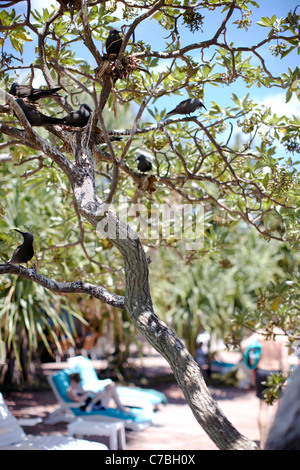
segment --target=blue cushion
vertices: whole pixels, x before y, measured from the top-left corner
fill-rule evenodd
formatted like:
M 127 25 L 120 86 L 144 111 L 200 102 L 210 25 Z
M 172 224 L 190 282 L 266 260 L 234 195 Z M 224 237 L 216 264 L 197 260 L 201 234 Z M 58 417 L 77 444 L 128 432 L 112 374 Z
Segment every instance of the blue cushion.
M 71 371 L 64 370 L 59 372 L 52 377 L 53 382 L 58 392 L 64 401 L 69 402 L 73 401 L 68 397 L 67 392 L 67 388 L 69 387 L 70 383 L 70 378 L 69 378 Z
M 91 390 L 97 392 L 103 390 L 108 384 L 112 382 L 111 379 L 98 380 L 99 379 L 90 359 L 82 356 L 78 356 L 69 359 L 69 363 L 71 367 L 73 372 L 79 373 L 81 380 L 81 384 L 84 390 Z
M 107 384 L 112 381 L 109 379 L 99 380 L 99 379 L 90 359 L 82 356 L 77 356 L 68 360 L 68 361 L 73 371 L 79 373 L 83 388 L 95 391 L 103 390 Z M 154 406 L 162 403 L 167 404 L 167 398 L 165 394 L 156 390 L 126 387 L 117 387 L 118 392 L 121 399 L 126 397 L 149 400 Z
M 144 389 L 135 387 L 135 388 L 119 386 L 116 388 L 121 399 L 127 397 L 135 398 L 140 399 L 146 399 L 150 401 L 154 406 L 160 404 L 160 403 L 165 404 L 167 403 L 167 398 L 165 394 L 156 390 L 152 389 Z
M 81 356 L 82 357 L 76 357 L 77 361 L 68 360 L 73 369 L 73 371 L 79 373 L 83 384 L 88 383 L 94 381 L 98 381 L 99 379 L 95 370 L 90 360 Z
M 78 407 L 72 408 L 74 415 L 82 417 L 87 416 L 97 415 L 113 417 L 114 418 L 133 421 L 137 423 L 143 423 L 149 421 L 151 421 L 153 414 L 152 410 L 148 411 L 142 410 L 144 409 L 134 408 L 129 412 L 124 412 L 120 410 L 114 408 L 110 408 L 103 410 L 93 410 L 89 412 L 82 410 Z M 70 384 L 70 374 L 75 370 L 64 370 L 59 372 L 52 377 L 53 382 L 58 392 L 62 398 L 66 402 L 71 403 L 72 401 L 67 394 L 67 389 Z
M 152 420 L 153 416 L 153 411 L 146 411 L 142 409 L 136 408 L 132 408 L 130 412 L 124 412 L 120 410 L 114 408 L 110 408 L 102 410 L 93 410 L 89 412 L 84 411 L 78 408 L 71 409 L 75 415 L 79 417 L 100 416 L 106 417 L 105 416 L 114 418 L 122 420 L 130 420 L 136 423 L 143 423 Z

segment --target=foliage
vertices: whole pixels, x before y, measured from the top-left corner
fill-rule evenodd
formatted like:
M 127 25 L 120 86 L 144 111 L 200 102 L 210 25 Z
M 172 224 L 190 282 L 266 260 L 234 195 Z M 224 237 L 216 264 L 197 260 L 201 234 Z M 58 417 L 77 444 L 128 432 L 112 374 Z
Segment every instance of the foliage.
M 39 345 L 37 340 L 41 339 L 51 355 L 54 348 L 62 354 L 62 347 L 67 338 L 73 344 L 73 338 L 76 334 L 74 318 L 78 318 L 83 321 L 80 313 L 76 313 L 76 302 L 64 299 L 60 299 L 50 293 L 46 292 L 44 288 L 33 283 L 27 280 L 21 280 L 14 278 L 11 285 L 7 285 L 5 290 L 1 291 L 0 305 L 1 338 L 7 346 L 8 352 L 13 351 L 19 365 L 22 363 L 20 355 L 21 347 L 25 336 L 28 347 L 29 360 L 31 359 L 32 351 L 36 351 Z
M 25 362 L 22 357 L 22 345 L 25 341 L 29 360 L 31 360 L 33 351 L 37 351 L 41 340 L 51 355 L 55 348 L 60 354 L 67 337 L 72 344 L 76 331 L 75 324 L 77 320 L 85 322 L 74 297 L 59 296 L 47 291 L 43 287 L 22 278 L 12 278 L 8 276 L 2 277 L 0 287 L 0 314 L 1 338 L 6 344 L 6 348 L 9 355 L 13 354 L 24 373 Z M 7 261 L 16 247 L 21 243 L 20 236 L 13 231 L 14 226 L 26 230 L 32 230 L 35 234 L 35 250 L 37 254 L 36 263 L 40 262 L 39 256 L 45 260 L 45 270 L 48 263 L 53 262 L 52 267 L 47 268 L 58 276 L 62 274 L 63 266 L 55 263 L 55 254 L 53 249 L 51 256 L 45 241 L 45 232 L 48 231 L 48 241 L 51 237 L 51 231 L 59 230 L 68 218 L 68 209 L 61 207 L 61 202 L 65 200 L 64 196 L 60 198 L 57 192 L 46 188 L 41 173 L 40 178 L 31 179 L 30 183 L 26 184 L 23 172 L 24 168 L 3 166 L 2 170 L 5 178 L 2 188 L 6 198 L 5 211 L 0 221 L 1 231 L 1 252 L 3 261 Z M 61 235 L 68 237 L 69 233 L 62 230 Z M 71 257 L 69 267 L 71 268 Z
M 204 246 L 192 253 L 184 253 L 185 262 L 203 255 L 213 247 L 219 258 L 202 257 L 202 262 L 173 273 L 174 259 L 163 261 L 164 278 L 160 285 L 153 285 L 153 294 L 159 309 L 163 310 L 162 296 L 178 329 L 187 324 L 195 324 L 190 341 L 200 325 L 224 333 L 233 317 L 236 325 L 243 323 L 254 326 L 253 318 L 247 323 L 247 312 L 254 309 L 254 296 L 271 275 L 277 274 L 277 260 L 269 257 L 273 249 L 269 242 L 275 240 L 288 243 L 289 249 L 299 248 L 299 167 L 293 156 L 299 149 L 299 116 L 278 116 L 269 108 L 254 101 L 251 94 L 254 87 L 285 90 L 287 103 L 294 97 L 299 98 L 299 68 L 293 66 L 299 55 L 299 17 L 296 7 L 281 18 L 271 12 L 259 21 L 261 41 L 251 45 L 236 44 L 230 40 L 229 29 L 252 31 L 252 9 L 258 9 L 258 3 L 252 0 L 221 1 L 215 0 L 193 4 L 180 0 L 120 2 L 78 1 L 48 3 L 42 10 L 31 11 L 30 2 L 10 2 L 11 7 L 1 12 L 0 22 L 2 57 L 1 64 L 2 88 L 8 90 L 14 79 L 33 84 L 41 78 L 47 86 L 63 85 L 62 98 L 39 103 L 39 109 L 45 113 L 60 116 L 85 101 L 100 113 L 107 102 L 102 123 L 97 115 L 105 142 L 97 142 L 92 148 L 95 164 L 95 181 L 100 199 L 118 202 L 122 195 L 150 210 L 153 204 L 177 204 L 183 202 L 203 207 L 206 215 Z M 1 255 L 4 262 L 9 259 L 13 244 L 6 230 L 22 226 L 32 230 L 36 237 L 37 268 L 45 275 L 60 280 L 98 281 L 108 289 L 124 294 L 123 268 L 120 254 L 110 241 L 99 238 L 92 227 L 77 209 L 70 182 L 62 169 L 47 152 L 42 152 L 18 130 L 20 125 L 9 109 L 2 105 L 1 112 L 10 114 L 10 123 L 1 122 L 0 151 L 11 155 L 14 163 L 2 165 L 3 184 L 1 188 Z M 198 115 L 165 119 L 170 98 L 175 96 L 180 100 L 187 96 L 204 99 L 208 111 Z M 280 303 L 282 314 L 297 303 L 299 287 L 292 273 L 288 280 L 275 279 L 270 296 Z M 75 158 L 72 145 L 75 133 L 39 128 L 35 132 L 73 163 Z M 109 64 L 104 59 L 104 44 L 110 26 L 121 25 L 126 48 L 124 58 Z M 138 174 L 135 165 L 136 153 L 142 151 L 152 154 L 154 171 L 152 177 Z M 207 103 L 206 97 L 210 87 L 223 88 L 232 100 L 223 106 L 214 99 Z M 241 221 L 263 237 L 252 245 L 253 235 L 242 245 L 238 230 Z M 180 240 L 160 238 L 155 242 L 145 239 L 146 250 L 162 244 L 180 252 Z M 282 65 L 282 73 L 274 76 L 266 60 L 270 55 Z M 160 37 L 160 51 L 152 47 L 153 29 Z M 121 138 L 106 145 L 112 130 Z M 16 285 L 6 277 L 1 284 Z M 278 282 L 286 286 L 278 294 Z M 104 94 L 108 82 L 110 87 L 108 97 Z M 222 253 L 226 240 L 230 246 Z M 237 131 L 240 136 L 238 143 L 234 137 Z M 256 269 L 262 263 L 266 271 Z M 217 258 L 222 269 L 214 263 Z M 248 91 L 242 94 L 239 87 Z
M 265 391 L 264 392 L 264 396 L 266 401 L 268 405 L 272 405 L 273 404 L 279 399 L 282 392 L 282 388 L 284 385 L 286 381 L 286 379 L 281 372 L 279 373 L 275 373 L 268 377 L 266 382 L 262 383 L 267 387 Z
M 233 331 L 237 334 L 237 325 L 253 328 L 253 319 L 257 320 L 257 302 L 263 292 L 270 286 L 270 282 L 284 282 L 287 273 L 283 268 L 285 257 L 284 251 L 280 249 L 277 243 L 272 242 L 267 245 L 255 232 L 250 232 L 244 227 L 235 227 L 235 231 L 227 231 L 216 227 L 210 230 L 216 232 L 215 237 L 218 241 L 213 248 L 211 235 L 210 237 L 211 247 L 202 257 L 201 261 L 193 260 L 187 265 L 184 260 L 174 260 L 175 256 L 162 251 L 160 255 L 160 269 L 151 275 L 151 283 L 157 287 L 153 289 L 155 306 L 160 313 L 173 327 L 178 335 L 183 338 L 190 352 L 194 354 L 197 334 L 203 330 L 207 331 L 217 340 L 227 339 L 230 344 Z M 167 278 L 164 272 L 166 265 L 171 266 L 176 263 L 179 269 L 170 269 Z

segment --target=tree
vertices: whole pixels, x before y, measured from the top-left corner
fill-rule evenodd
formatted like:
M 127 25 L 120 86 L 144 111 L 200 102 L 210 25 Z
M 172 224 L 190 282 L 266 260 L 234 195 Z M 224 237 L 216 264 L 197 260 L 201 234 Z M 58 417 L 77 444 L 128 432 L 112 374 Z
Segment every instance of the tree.
M 285 281 L 288 273 L 281 267 L 285 260 L 285 254 L 278 242 L 274 241 L 267 244 L 256 232 L 243 227 L 235 226 L 232 232 L 221 227 L 214 229 L 214 238 L 218 240 L 215 250 L 211 250 L 202 256 L 201 263 L 193 261 L 188 264 L 173 253 L 160 249 L 159 268 L 150 274 L 152 285 L 158 286 L 154 289 L 152 296 L 156 310 L 162 318 L 168 317 L 168 321 L 180 338 L 184 338 L 185 343 L 189 351 L 195 356 L 196 338 L 199 332 L 203 329 L 217 340 L 231 340 L 233 332 L 233 323 L 239 320 L 241 329 L 245 327 L 246 320 L 257 323 L 257 299 L 270 286 L 270 282 L 278 280 Z M 168 263 L 171 267 L 166 278 L 165 269 Z M 178 269 L 171 269 L 176 264 Z
M 2 72 L 5 87 L 10 88 L 12 72 L 29 71 L 28 79 L 31 84 L 37 71 L 41 71 L 47 86 L 62 85 L 68 97 L 55 97 L 46 104 L 46 112 L 61 116 L 84 102 L 91 104 L 93 111 L 86 127 L 77 129 L 51 125 L 33 129 L 22 111 L 9 93 L 2 91 L 3 101 L 1 112 L 17 116 L 17 121 L 1 122 L 0 129 L 3 136 L 2 149 L 18 148 L 21 155 L 31 158 L 34 174 L 44 170 L 50 165 L 66 195 L 65 204 L 73 204 L 77 225 L 76 234 L 84 247 L 85 233 L 91 228 L 110 243 L 106 256 L 114 265 L 123 260 L 125 283 L 125 293 L 121 295 L 95 281 L 95 269 L 86 269 L 79 279 L 71 272 L 49 277 L 49 270 L 43 271 L 43 262 L 38 269 L 6 264 L 0 265 L 0 273 L 22 276 L 52 291 L 62 293 L 86 293 L 109 305 L 126 310 L 132 322 L 151 344 L 167 359 L 195 417 L 220 449 L 256 448 L 254 444 L 239 434 L 223 414 L 209 393 L 198 366 L 172 330 L 155 315 L 149 285 L 149 260 L 141 240 L 124 218 L 118 216 L 112 203 L 121 195 L 143 203 L 147 211 L 151 211 L 151 202 L 184 201 L 194 206 L 189 218 L 197 215 L 200 204 L 213 216 L 213 223 L 234 225 L 240 220 L 256 229 L 265 239 L 288 240 L 296 245 L 299 241 L 297 199 L 299 184 L 292 161 L 283 162 L 275 155 L 276 141 L 284 141 L 293 152 L 298 144 L 299 118 L 278 117 L 246 96 L 232 95 L 233 105 L 223 108 L 213 101 L 208 111 L 198 116 L 166 118 L 166 110 L 156 107 L 157 100 L 185 91 L 189 96 L 203 99 L 205 88 L 210 84 L 229 88 L 236 80 L 243 81 L 249 87 L 253 85 L 286 89 L 288 99 L 298 91 L 298 68 L 287 70 L 275 77 L 268 68 L 261 50 L 268 44 L 278 59 L 297 53 L 299 38 L 297 9 L 287 12 L 286 18 L 265 17 L 260 21 L 267 34 L 259 43 L 249 46 L 237 46 L 228 39 L 229 24 L 235 19 L 236 28 L 249 28 L 251 21 L 250 7 L 258 7 L 254 0 L 191 2 L 174 0 L 123 2 L 64 0 L 42 12 L 32 11 L 30 0 L 23 18 L 13 9 L 1 11 L 2 51 Z M 129 24 L 123 27 L 123 42 L 118 57 L 110 57 L 101 50 L 109 29 L 116 19 L 118 5 L 122 5 L 122 17 Z M 109 108 L 111 113 L 123 113 L 117 104 L 134 104 L 135 116 L 129 129 L 110 129 L 103 110 Z M 151 45 L 140 39 L 141 27 L 149 20 L 160 26 L 163 35 L 169 34 L 161 51 L 154 50 Z M 210 15 L 218 19 L 217 27 L 203 40 L 182 45 L 182 31 L 199 32 Z M 141 174 L 131 166 L 141 146 L 154 156 L 155 174 Z M 36 42 L 36 57 L 32 64 L 22 64 L 22 55 L 28 41 Z M 230 146 L 233 129 L 237 126 L 246 137 L 237 149 Z M 175 247 L 179 237 L 176 233 L 170 240 Z M 79 57 L 82 50 L 89 56 L 88 61 Z M 53 235 L 62 243 L 62 231 Z M 6 7 L 14 7 L 18 2 L 8 1 Z M 44 172 L 45 184 L 50 179 Z M 192 255 L 200 252 L 197 246 Z

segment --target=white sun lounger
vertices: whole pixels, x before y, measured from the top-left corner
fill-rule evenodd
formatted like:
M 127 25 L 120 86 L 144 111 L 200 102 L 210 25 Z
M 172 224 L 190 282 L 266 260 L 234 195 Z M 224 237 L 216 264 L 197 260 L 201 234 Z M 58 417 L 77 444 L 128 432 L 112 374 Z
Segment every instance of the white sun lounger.
M 57 399 L 60 406 L 45 420 L 45 423 L 50 424 L 54 424 L 58 422 L 71 422 L 77 418 L 100 421 L 109 422 L 122 421 L 127 429 L 134 431 L 142 431 L 146 428 L 151 425 L 153 416 L 153 409 L 151 403 L 146 400 L 136 400 L 136 406 L 139 408 L 131 408 L 131 412 L 126 412 L 113 408 L 108 408 L 104 410 L 92 410 L 91 412 L 83 411 L 79 408 L 84 404 L 79 402 L 72 402 L 67 395 L 67 389 L 69 385 L 69 379 L 70 371 L 66 370 L 62 370 L 52 376 L 49 376 L 48 379 L 54 394 Z M 130 404 L 124 403 L 126 405 Z
M 59 435 L 39 436 L 27 436 L 15 417 L 11 413 L 8 408 L 1 393 L 0 394 L 0 451 L 3 450 L 108 450 L 107 446 L 103 444 L 82 439 L 76 439 L 72 437 Z

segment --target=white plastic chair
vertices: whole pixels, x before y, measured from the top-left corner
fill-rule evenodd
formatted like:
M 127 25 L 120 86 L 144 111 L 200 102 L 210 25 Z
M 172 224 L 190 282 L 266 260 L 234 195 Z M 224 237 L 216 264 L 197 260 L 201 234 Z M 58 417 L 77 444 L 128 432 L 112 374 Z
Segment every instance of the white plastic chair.
M 8 408 L 1 393 L 0 394 L 0 450 L 23 450 L 27 449 L 34 450 L 108 450 L 107 446 L 103 444 L 82 439 L 76 439 L 72 437 L 59 435 L 39 436 L 27 436 L 15 417 L 11 413 Z

